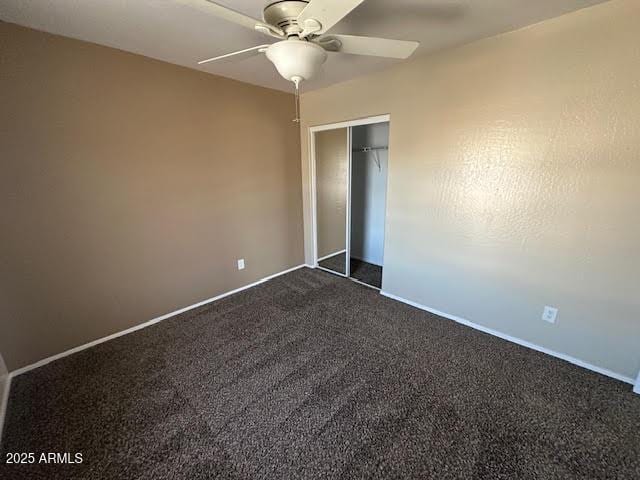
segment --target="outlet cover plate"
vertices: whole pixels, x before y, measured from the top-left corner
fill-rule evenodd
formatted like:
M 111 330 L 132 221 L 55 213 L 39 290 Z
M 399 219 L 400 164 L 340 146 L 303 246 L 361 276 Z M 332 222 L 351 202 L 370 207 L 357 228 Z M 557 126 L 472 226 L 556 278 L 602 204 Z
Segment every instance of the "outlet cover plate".
M 545 306 L 544 309 L 542 316 L 542 320 L 552 324 L 556 323 L 557 316 L 558 312 L 558 309 L 554 307 L 549 306 Z

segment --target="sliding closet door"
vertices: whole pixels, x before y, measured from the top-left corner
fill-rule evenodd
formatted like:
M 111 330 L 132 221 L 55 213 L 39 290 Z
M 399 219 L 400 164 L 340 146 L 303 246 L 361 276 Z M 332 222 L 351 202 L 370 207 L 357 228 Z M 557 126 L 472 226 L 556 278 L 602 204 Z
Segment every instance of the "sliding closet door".
M 347 237 L 349 173 L 349 128 L 343 128 L 332 130 L 314 132 L 316 197 L 316 251 L 317 266 L 343 275 L 348 275 L 347 258 Z

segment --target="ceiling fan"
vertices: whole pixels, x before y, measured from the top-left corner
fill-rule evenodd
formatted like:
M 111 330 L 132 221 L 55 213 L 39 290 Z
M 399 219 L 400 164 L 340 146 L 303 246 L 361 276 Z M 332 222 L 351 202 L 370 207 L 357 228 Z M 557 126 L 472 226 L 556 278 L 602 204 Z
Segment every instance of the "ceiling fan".
M 365 0 L 269 0 L 263 10 L 263 21 L 255 19 L 221 5 L 211 0 L 206 0 L 206 10 L 223 19 L 279 39 L 277 43 L 260 45 L 224 55 L 202 60 L 197 64 L 203 64 L 232 57 L 243 57 L 266 53 L 267 58 L 273 63 L 281 76 L 294 83 L 297 92 L 300 82 L 311 79 L 319 70 L 327 58 L 327 51 L 340 53 L 406 59 L 419 47 L 419 42 L 394 40 L 379 38 L 326 33 Z

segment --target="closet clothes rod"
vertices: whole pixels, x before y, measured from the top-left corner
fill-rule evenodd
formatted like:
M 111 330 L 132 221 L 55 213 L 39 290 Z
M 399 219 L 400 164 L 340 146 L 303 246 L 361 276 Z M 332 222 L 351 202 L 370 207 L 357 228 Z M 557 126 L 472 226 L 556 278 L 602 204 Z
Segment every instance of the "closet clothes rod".
M 368 147 L 361 147 L 355 148 L 351 151 L 356 152 L 368 152 L 380 150 L 388 150 L 389 148 L 388 146 L 384 146 L 370 147 L 366 146 Z
M 389 146 L 384 146 L 370 147 L 367 146 L 363 147 L 359 147 L 351 150 L 353 153 L 362 152 L 366 153 L 373 152 L 374 160 L 379 171 L 381 171 L 381 164 L 380 159 L 378 155 L 378 150 L 388 150 Z

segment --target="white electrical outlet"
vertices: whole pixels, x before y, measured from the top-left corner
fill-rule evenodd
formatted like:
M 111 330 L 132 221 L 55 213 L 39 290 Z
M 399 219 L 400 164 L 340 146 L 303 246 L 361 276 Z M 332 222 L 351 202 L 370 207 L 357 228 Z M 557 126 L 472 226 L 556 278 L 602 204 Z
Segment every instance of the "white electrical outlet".
M 238 259 L 237 262 L 238 270 L 243 270 L 245 267 L 245 260 L 243 259 Z
M 547 306 L 545 306 L 544 309 L 542 316 L 542 320 L 552 324 L 556 322 L 557 315 L 558 313 L 558 309 L 553 307 Z

